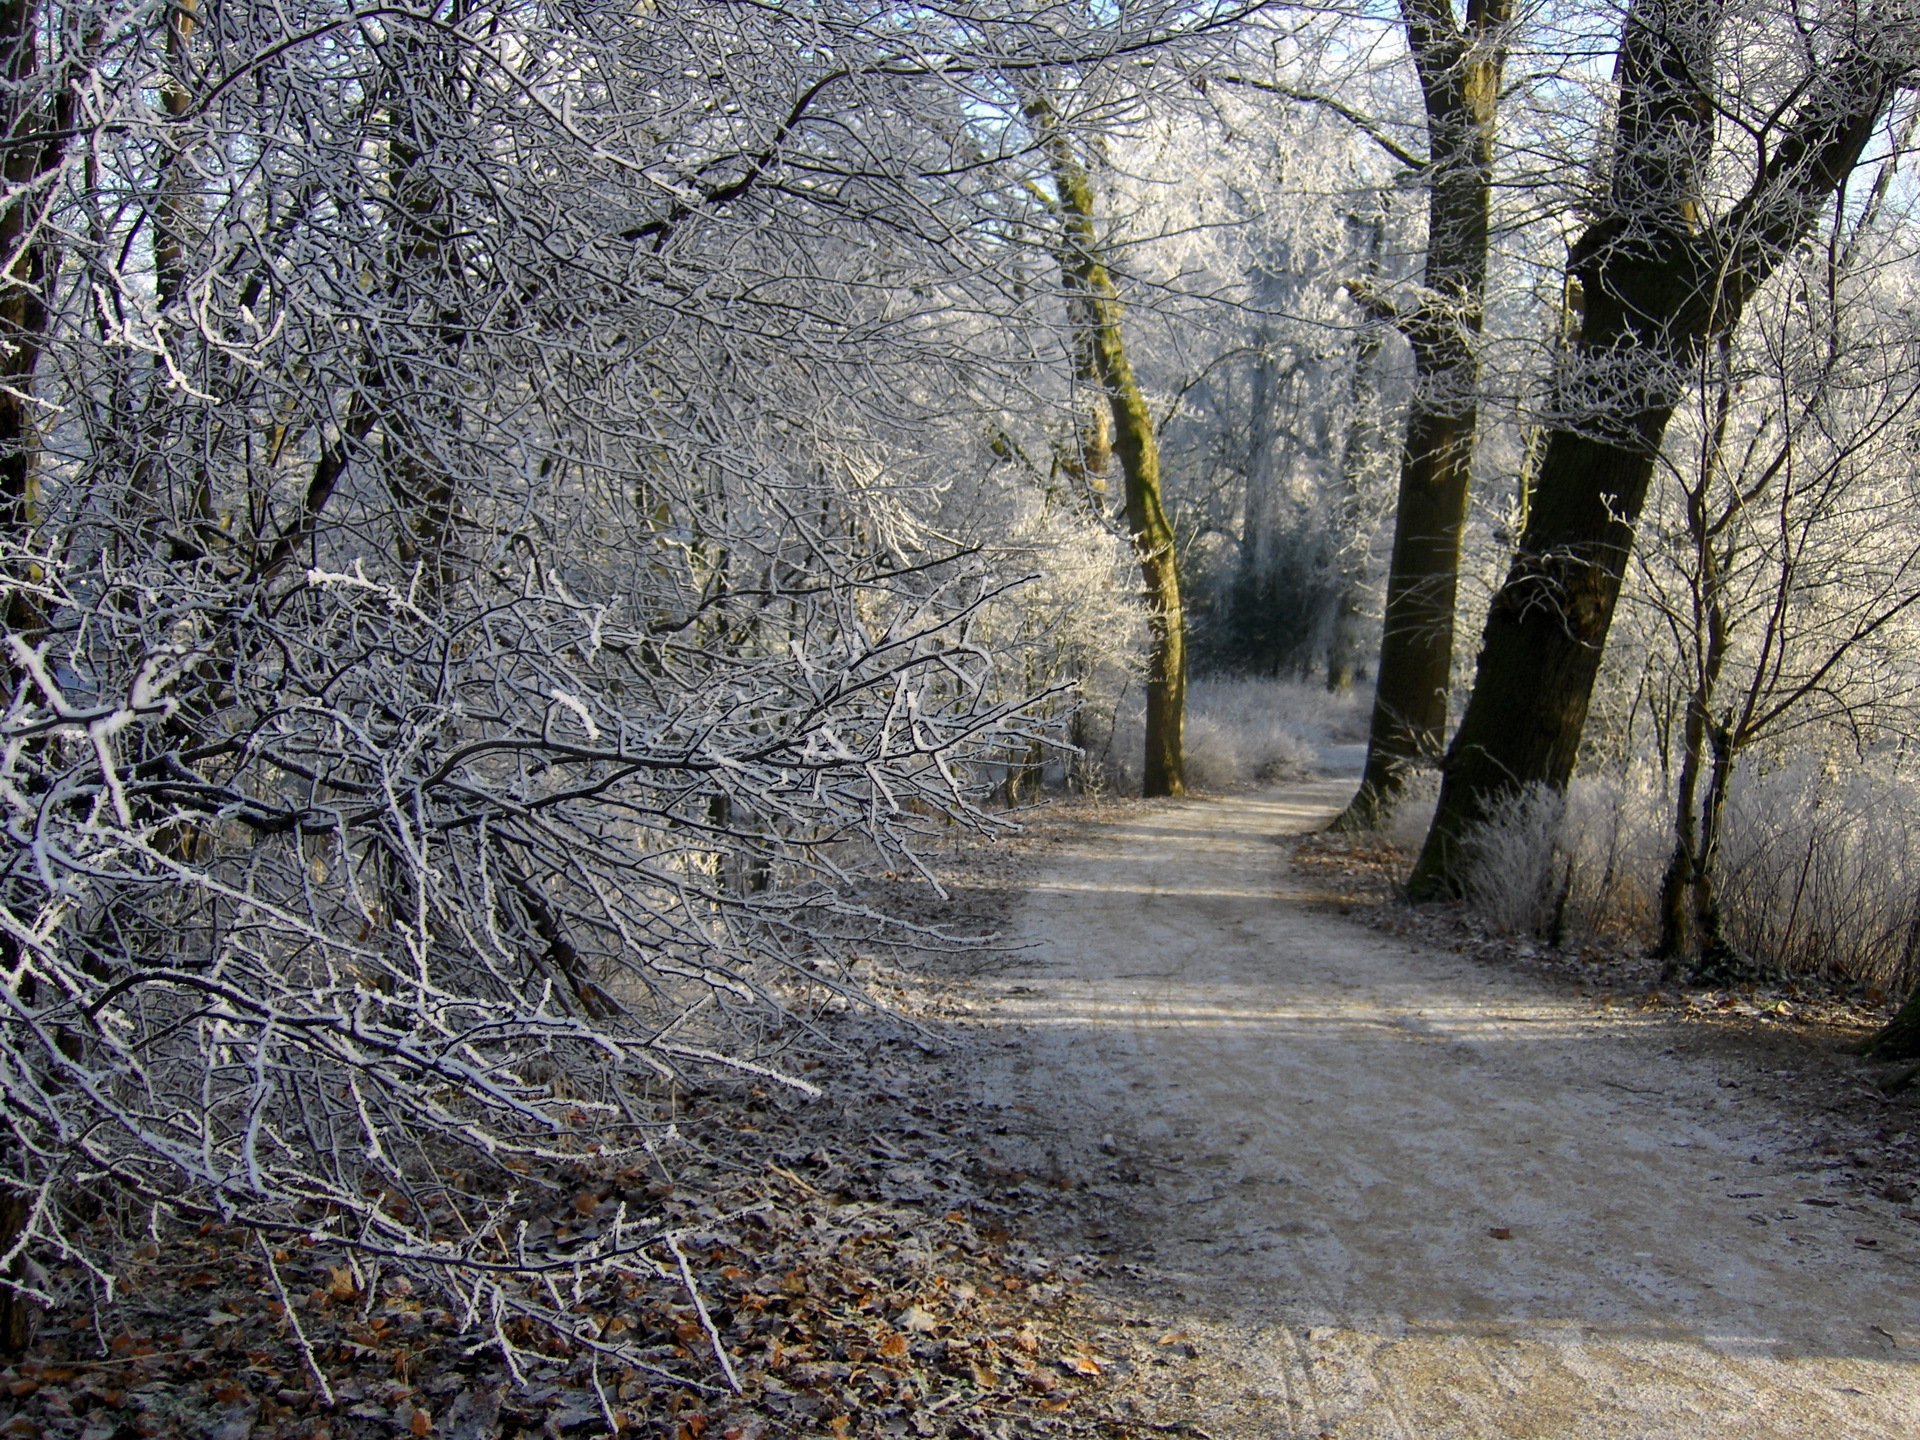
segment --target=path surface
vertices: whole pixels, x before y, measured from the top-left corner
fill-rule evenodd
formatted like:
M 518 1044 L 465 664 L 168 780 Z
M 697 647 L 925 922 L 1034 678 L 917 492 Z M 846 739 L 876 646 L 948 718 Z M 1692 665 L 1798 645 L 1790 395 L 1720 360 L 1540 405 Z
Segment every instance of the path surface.
M 1201 1397 L 1205 1430 L 1219 1437 L 1786 1437 L 1920 1436 L 1920 1231 L 1888 1205 L 1829 1189 L 1772 1105 L 1752 1100 L 1712 1061 L 1674 1055 L 1670 1020 L 1606 1011 L 1538 983 L 1375 933 L 1313 904 L 1315 883 L 1291 872 L 1282 839 L 1329 817 L 1352 783 L 1328 780 L 1255 796 L 1147 807 L 1058 843 L 1020 912 L 1027 948 L 982 998 L 1001 1039 L 978 1082 L 999 1100 L 1051 1116 L 1059 1160 L 1121 1217 L 1108 1245 L 1146 1284 L 1161 1318 L 1192 1331 L 1218 1363 Z

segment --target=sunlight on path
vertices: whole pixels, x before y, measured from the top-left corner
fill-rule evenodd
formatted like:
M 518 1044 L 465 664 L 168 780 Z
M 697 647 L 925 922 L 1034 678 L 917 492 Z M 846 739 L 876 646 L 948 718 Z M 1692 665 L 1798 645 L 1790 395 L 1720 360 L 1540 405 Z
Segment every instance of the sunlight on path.
M 1784 1120 L 1706 1060 L 1674 1055 L 1675 1030 L 1661 1019 L 1607 1012 L 1529 981 L 1380 935 L 1318 908 L 1276 841 L 1330 816 L 1351 782 L 1322 780 L 1263 795 L 1157 806 L 1069 837 L 1034 886 L 1023 912 L 1024 959 L 981 1015 L 1006 1041 L 983 1085 L 1073 1123 L 1082 1170 L 1099 1171 L 1103 1134 L 1140 1173 L 1137 1184 L 1102 1187 L 1127 1214 L 1122 1259 L 1138 1263 L 1172 1319 L 1205 1335 L 1235 1389 L 1202 1421 L 1214 1435 L 1381 1437 L 1914 1437 L 1920 1424 L 1920 1275 L 1912 1226 L 1884 1208 L 1826 1192 L 1821 1175 L 1787 1152 Z

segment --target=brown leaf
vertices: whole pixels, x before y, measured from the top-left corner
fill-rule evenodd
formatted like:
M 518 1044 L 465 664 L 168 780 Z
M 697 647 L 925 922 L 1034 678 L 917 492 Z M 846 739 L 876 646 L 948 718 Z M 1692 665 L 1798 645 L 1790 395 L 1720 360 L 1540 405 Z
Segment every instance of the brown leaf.
M 1509 1240 L 1512 1236 L 1511 1227 L 1497 1226 L 1488 1228 L 1489 1236 L 1497 1240 Z
M 1102 1365 L 1096 1357 L 1084 1349 L 1068 1352 L 1061 1357 L 1059 1362 L 1062 1367 L 1071 1373 L 1087 1376 L 1096 1376 L 1102 1373 Z

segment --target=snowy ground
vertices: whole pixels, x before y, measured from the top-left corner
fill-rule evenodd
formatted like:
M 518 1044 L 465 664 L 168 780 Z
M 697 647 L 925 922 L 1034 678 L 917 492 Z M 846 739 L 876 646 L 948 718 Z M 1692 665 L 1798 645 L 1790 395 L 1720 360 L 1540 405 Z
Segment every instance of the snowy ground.
M 959 1000 L 984 1042 L 970 1064 L 976 1101 L 1020 1120 L 988 1142 L 1007 1166 L 1048 1173 L 1076 1196 L 1055 1239 L 1105 1256 L 1110 1303 L 1195 1362 L 1151 1409 L 1217 1437 L 1910 1437 L 1920 1431 L 1920 1240 L 1913 1211 L 1846 1182 L 1805 1148 L 1803 1120 L 1754 1083 L 1751 1059 L 1691 1051 L 1672 1016 L 1600 1007 L 1559 987 L 1377 933 L 1335 913 L 1289 865 L 1284 840 L 1329 817 L 1351 787 L 1347 780 L 1298 783 L 1256 795 L 1137 808 L 1064 834 L 1032 875 L 1015 927 L 1026 948 L 963 987 Z

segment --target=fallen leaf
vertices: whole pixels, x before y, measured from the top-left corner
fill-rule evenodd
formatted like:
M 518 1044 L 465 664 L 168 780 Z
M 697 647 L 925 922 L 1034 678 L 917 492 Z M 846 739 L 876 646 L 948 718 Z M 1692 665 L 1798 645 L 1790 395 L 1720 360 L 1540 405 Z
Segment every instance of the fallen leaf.
M 1502 1241 L 1511 1239 L 1512 1233 L 1510 1227 L 1498 1226 L 1489 1228 L 1488 1233 L 1491 1238 Z
M 1069 1372 L 1085 1376 L 1096 1376 L 1102 1373 L 1102 1367 L 1097 1357 L 1083 1350 L 1065 1353 L 1058 1362 Z
M 931 1333 L 938 1328 L 939 1323 L 936 1318 L 923 1308 L 916 1305 L 909 1308 L 899 1316 L 896 1322 L 899 1328 L 910 1332 L 926 1334 Z

